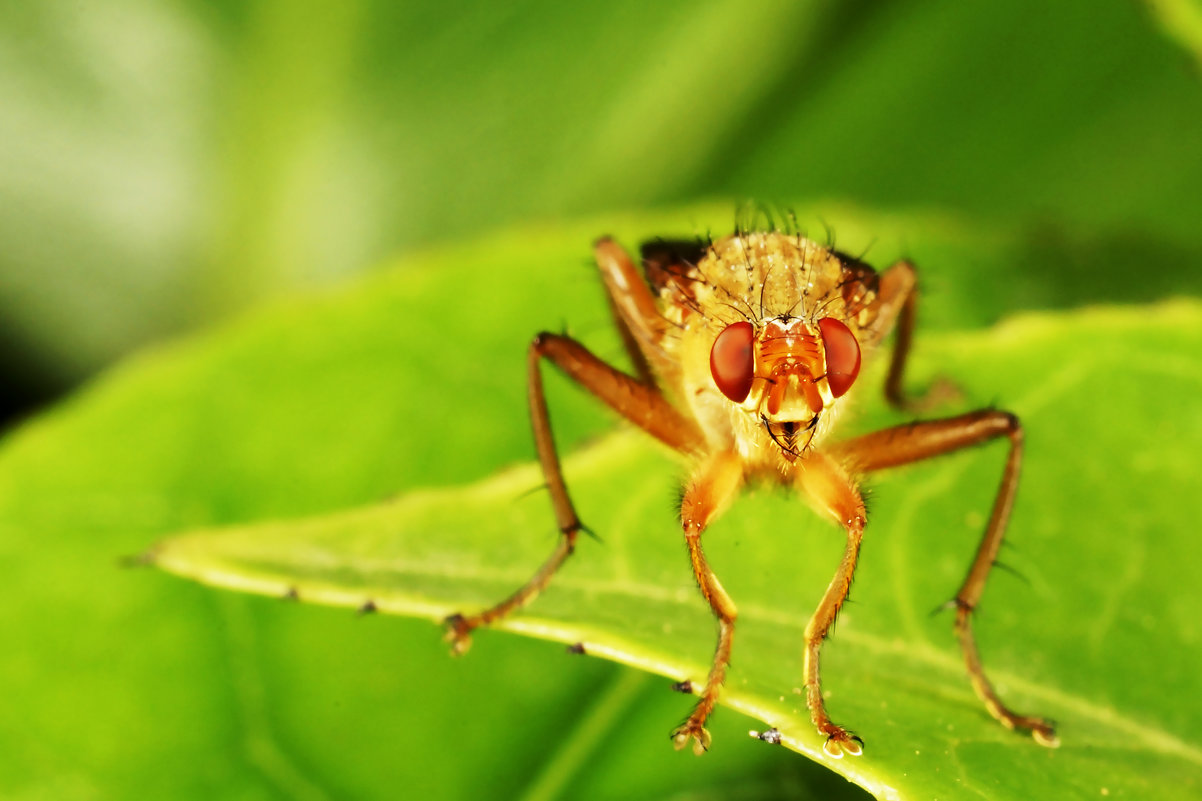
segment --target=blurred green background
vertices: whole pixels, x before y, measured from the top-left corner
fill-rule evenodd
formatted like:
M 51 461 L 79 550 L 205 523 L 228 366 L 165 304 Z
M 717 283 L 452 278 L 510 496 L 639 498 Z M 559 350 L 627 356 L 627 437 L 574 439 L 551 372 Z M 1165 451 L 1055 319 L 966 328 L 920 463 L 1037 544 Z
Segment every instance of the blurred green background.
M 177 2 L 122 0 L 96 5 L 49 0 L 0 5 L 0 362 L 8 407 L 51 397 L 141 344 L 208 322 L 274 294 L 333 283 L 406 250 L 511 223 L 682 202 L 700 197 L 798 202 L 829 197 L 892 210 L 929 207 L 1032 228 L 1032 237 L 1081 261 L 1112 248 L 1198 265 L 1202 170 L 1199 57 L 1181 44 L 1202 41 L 1199 6 L 1189 0 L 979 4 L 940 2 L 614 2 L 606 4 L 370 2 Z M 1136 276 L 1070 270 L 1054 300 L 1120 296 Z M 1141 271 L 1135 292 L 1171 291 L 1155 270 Z
M 133 350 L 213 324 L 280 296 L 323 290 L 402 255 L 511 226 L 552 228 L 567 221 L 710 200 L 735 205 L 744 199 L 865 208 L 883 217 L 929 216 L 980 231 L 1002 231 L 1018 253 L 1005 309 L 933 319 L 932 326 L 981 326 L 1009 310 L 1202 295 L 1202 10 L 1197 2 L 1109 0 L 967 4 L 949 2 L 605 3 L 174 2 L 122 0 L 92 5 L 51 1 L 0 4 L 0 401 L 9 426 Z M 304 709 L 271 709 L 253 675 L 274 675 L 282 695 L 325 690 L 288 671 L 295 641 L 344 626 L 342 614 L 319 609 L 258 639 L 259 625 L 280 613 L 190 588 L 172 597 L 224 622 L 227 648 L 205 652 L 251 719 L 221 719 L 239 756 L 225 761 L 196 745 L 213 763 L 197 769 L 180 748 L 157 750 L 154 732 L 114 730 L 112 741 L 79 744 L 68 731 L 42 732 L 0 760 L 0 787 L 15 797 L 128 797 L 149 780 L 161 796 L 354 797 L 379 792 L 362 765 L 335 776 L 297 774 L 293 764 L 320 760 L 321 738 L 271 741 L 265 719 L 296 723 Z M 515 640 L 448 671 L 412 720 L 494 726 L 498 745 L 437 766 L 420 796 L 472 797 L 484 776 L 499 788 L 524 787 L 546 767 L 536 755 L 503 749 L 516 713 L 539 703 L 521 737 L 543 743 L 570 724 L 572 708 L 549 714 L 547 697 L 569 704 L 583 692 L 645 697 L 626 726 L 658 735 L 665 725 L 661 688 L 632 685 L 609 665 L 591 662 L 528 686 L 529 664 L 559 649 Z M 609 748 L 594 797 L 723 797 L 801 797 L 832 779 L 790 754 L 764 749 L 749 764 L 732 748 L 666 768 L 642 761 L 647 742 L 625 739 Z M 443 649 L 424 624 L 373 622 L 363 638 L 382 640 L 379 662 L 354 665 L 372 687 L 426 682 Z M 362 729 L 332 732 L 343 740 L 360 738 L 363 763 L 407 759 L 380 741 L 385 723 L 364 719 Z M 19 641 L 3 674 L 29 681 L 58 657 L 58 642 L 29 657 Z M 34 608 L 23 598 L 9 604 L 13 617 L 45 617 L 48 643 L 71 610 Z M 0 536 L 7 563 L 32 587 L 43 569 Z M 4 743 L 21 742 L 22 720 L 0 719 Z M 732 743 L 747 726 L 728 718 L 714 737 Z M 92 702 L 120 714 L 125 686 Z M 221 509 L 180 518 L 224 521 Z M 417 732 L 405 744 L 454 734 Z M 103 673 L 105 660 L 74 669 Z

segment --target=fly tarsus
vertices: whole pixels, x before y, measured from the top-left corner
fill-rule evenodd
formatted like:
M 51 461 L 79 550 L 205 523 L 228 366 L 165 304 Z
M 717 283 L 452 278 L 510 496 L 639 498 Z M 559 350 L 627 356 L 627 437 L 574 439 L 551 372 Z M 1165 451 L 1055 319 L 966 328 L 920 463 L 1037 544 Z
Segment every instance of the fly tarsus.
M 444 620 L 445 640 L 451 644 L 452 654 L 457 656 L 466 653 L 471 644 L 471 631 L 507 616 L 529 603 L 544 589 L 560 566 L 574 551 L 579 532 L 585 528 L 578 522 L 564 529 L 555 549 L 550 556 L 533 576 L 512 594 L 501 602 L 474 615 L 466 616 L 460 613 L 452 614 Z
M 955 625 L 974 690 L 981 699 L 990 715 L 1008 729 L 1029 733 L 1038 744 L 1054 749 L 1060 745 L 1054 722 L 1040 717 L 1017 713 L 1008 707 L 1000 698 L 984 671 L 971 627 L 972 606 L 956 598 L 957 617 Z
M 460 656 L 469 650 L 471 643 L 471 632 L 478 624 L 473 625 L 461 613 L 455 613 L 444 619 L 443 624 L 445 630 L 444 641 L 451 643 L 451 651 L 453 655 Z
M 703 724 L 703 720 L 698 720 L 696 713 L 672 732 L 671 737 L 676 750 L 683 750 L 692 739 L 694 754 L 700 756 L 710 749 L 712 740 L 711 736 Z

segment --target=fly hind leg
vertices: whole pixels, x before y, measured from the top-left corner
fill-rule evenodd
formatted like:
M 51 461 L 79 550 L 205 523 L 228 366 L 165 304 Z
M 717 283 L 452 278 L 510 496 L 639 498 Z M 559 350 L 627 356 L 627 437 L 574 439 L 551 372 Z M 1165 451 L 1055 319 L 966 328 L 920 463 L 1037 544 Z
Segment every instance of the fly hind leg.
M 868 344 L 875 344 L 884 338 L 891 329 L 897 329 L 884 389 L 886 399 L 892 407 L 913 412 L 922 412 L 959 398 L 961 393 L 947 378 L 938 378 L 925 394 L 917 398 L 907 397 L 903 387 L 905 369 L 912 343 L 915 325 L 919 290 L 916 271 L 912 263 L 905 261 L 898 261 L 879 276 L 877 315 L 867 338 Z

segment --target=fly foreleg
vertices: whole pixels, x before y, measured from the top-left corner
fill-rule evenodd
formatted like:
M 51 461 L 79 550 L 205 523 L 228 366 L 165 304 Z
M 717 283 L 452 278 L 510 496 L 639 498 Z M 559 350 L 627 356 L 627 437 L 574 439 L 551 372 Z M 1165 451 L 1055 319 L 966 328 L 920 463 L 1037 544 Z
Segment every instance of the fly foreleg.
M 833 722 L 826 711 L 821 687 L 820 660 L 821 647 L 849 593 L 860 549 L 866 518 L 865 508 L 859 491 L 846 472 L 834 461 L 820 453 L 812 453 L 797 476 L 798 488 L 811 499 L 816 507 L 844 527 L 847 539 L 844 555 L 837 570 L 805 630 L 804 672 L 807 703 L 813 723 L 826 738 L 823 751 L 837 759 L 845 754 L 858 755 L 862 752 L 862 740 Z
M 729 665 L 735 622 L 737 615 L 736 607 L 707 562 L 701 544 L 701 534 L 728 504 L 743 482 L 742 465 L 734 452 L 719 452 L 699 466 L 687 485 L 681 507 L 681 521 L 695 578 L 719 625 L 719 633 L 712 664 L 701 696 L 689 718 L 671 734 L 677 750 L 682 749 L 694 738 L 694 753 L 700 754 L 708 750 L 711 739 L 704 725 L 715 705 Z

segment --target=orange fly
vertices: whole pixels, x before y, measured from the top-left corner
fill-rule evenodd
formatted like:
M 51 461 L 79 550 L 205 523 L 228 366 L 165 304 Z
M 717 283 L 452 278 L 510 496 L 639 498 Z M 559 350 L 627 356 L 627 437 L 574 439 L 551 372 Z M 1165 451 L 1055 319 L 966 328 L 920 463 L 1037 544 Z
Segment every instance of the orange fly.
M 857 479 L 868 472 L 919 461 L 999 438 L 1009 441 L 1009 453 L 991 514 L 977 552 L 953 601 L 956 631 L 973 685 L 989 712 L 1008 728 L 1029 732 L 1041 745 L 1058 744 L 1050 721 L 1014 712 L 1002 702 L 985 674 L 973 636 L 972 617 L 1001 544 L 1019 480 L 1023 430 L 1013 413 L 991 409 L 893 427 L 844 441 L 829 441 L 843 404 L 855 388 L 861 364 L 893 329 L 897 331 L 884 391 L 891 404 L 903 408 L 902 378 L 915 320 L 916 278 L 912 264 L 901 261 L 879 274 L 864 262 L 798 235 L 769 231 L 738 233 L 715 242 L 653 242 L 642 247 L 643 277 L 628 254 L 610 238 L 597 242 L 595 253 L 617 326 L 634 366 L 633 376 L 607 364 L 570 337 L 544 332 L 536 336 L 528 351 L 529 404 L 536 448 L 562 535 L 553 554 L 526 584 L 499 604 L 472 615 L 456 614 L 447 619 L 448 636 L 458 654 L 469 648 L 471 630 L 506 616 L 535 598 L 572 551 L 582 528 L 561 473 L 539 370 L 545 358 L 627 420 L 695 461 L 681 501 L 680 516 L 694 576 L 720 627 L 710 672 L 690 717 L 672 733 L 677 749 L 693 741 L 697 754 L 709 748 L 711 738 L 704 726 L 718 699 L 730 659 L 737 608 L 709 566 L 702 547 L 702 534 L 747 480 L 767 480 L 794 487 L 847 532 L 845 554 L 805 630 L 804 681 L 807 705 L 829 756 L 860 755 L 863 740 L 831 720 L 824 705 L 820 674 L 821 647 L 848 595 L 867 519 Z

